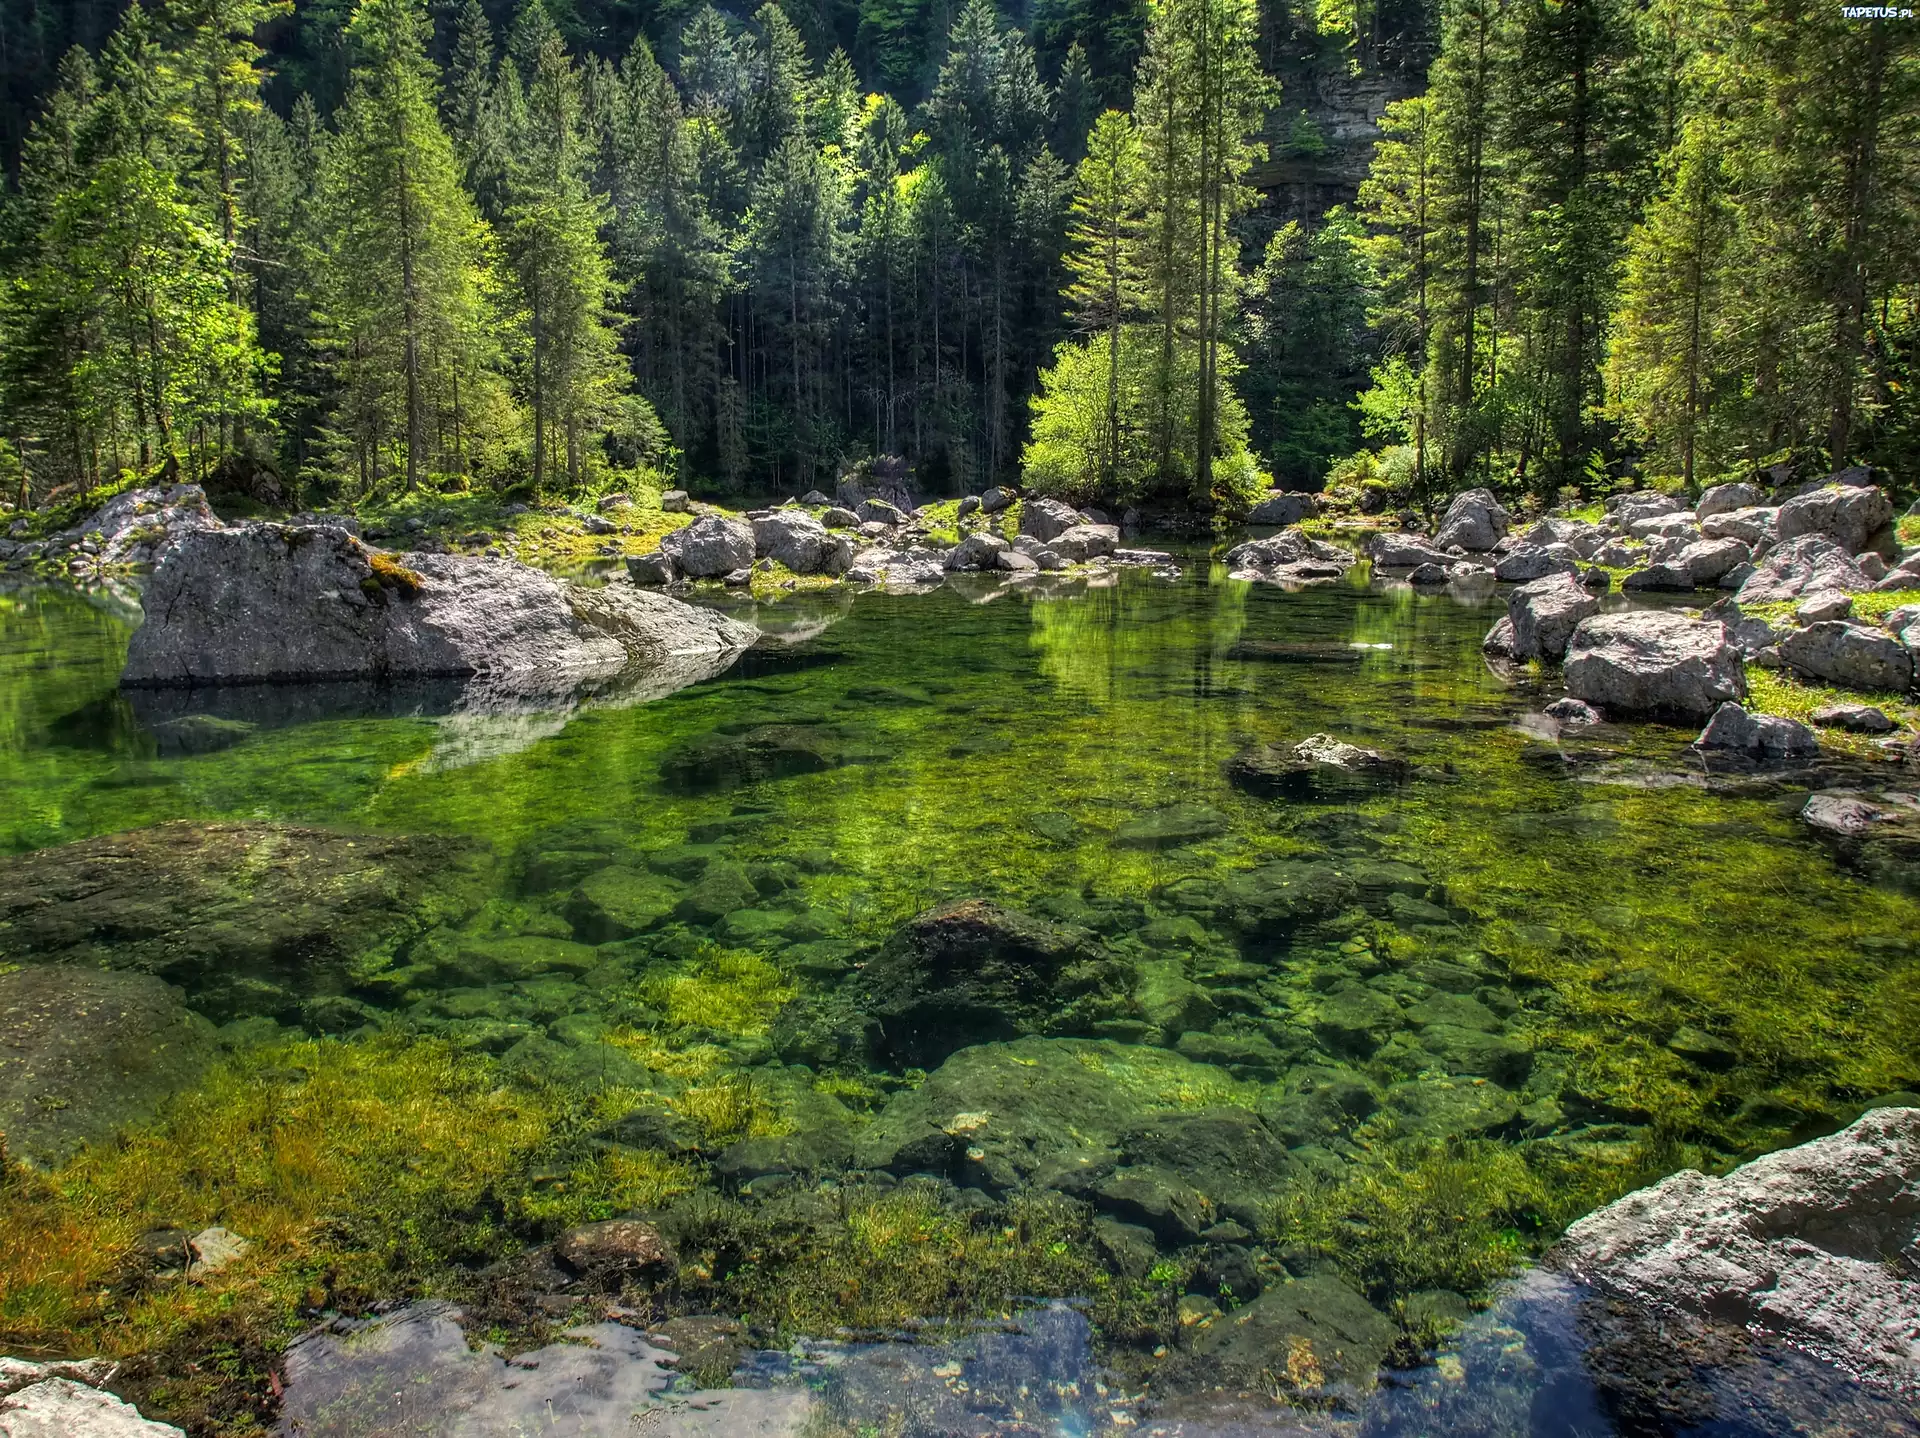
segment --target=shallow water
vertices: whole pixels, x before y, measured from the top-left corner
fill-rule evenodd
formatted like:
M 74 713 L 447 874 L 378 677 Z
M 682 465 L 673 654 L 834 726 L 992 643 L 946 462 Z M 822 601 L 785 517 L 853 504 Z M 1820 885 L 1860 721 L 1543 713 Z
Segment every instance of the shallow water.
M 1319 1124 L 1288 1133 L 1286 1168 L 1213 1210 L 1276 1225 L 1253 1257 L 1269 1284 L 1330 1264 L 1385 1312 L 1414 1295 L 1474 1290 L 1582 1210 L 1685 1163 L 1722 1164 L 1844 1124 L 1874 1097 L 1920 1083 L 1920 899 L 1901 875 L 1822 845 L 1794 817 L 1808 781 L 1702 774 L 1682 732 L 1653 725 L 1560 735 L 1537 712 L 1554 694 L 1489 670 L 1478 649 L 1498 599 L 1353 582 L 1294 594 L 1232 582 L 1196 550 L 1179 581 L 1126 572 L 1113 584 L 1006 589 L 984 579 L 925 595 L 814 595 L 756 612 L 772 637 L 725 675 L 652 702 L 601 694 L 558 714 L 471 712 L 436 692 L 121 696 L 114 683 L 129 631 L 125 602 L 45 587 L 0 593 L 0 854 L 34 851 L 172 820 L 233 820 L 476 841 L 465 906 L 381 961 L 314 987 L 286 964 L 239 976 L 189 964 L 164 972 L 236 1047 L 306 1034 L 423 1034 L 576 1085 L 611 1024 L 656 1072 L 686 1050 L 755 1081 L 771 1113 L 740 1132 L 867 1132 L 901 1110 L 952 1045 L 859 1052 L 787 1020 L 810 1000 L 858 1006 L 863 965 L 900 925 L 935 903 L 977 896 L 1093 932 L 1136 989 L 1070 1030 L 1106 1046 L 1008 1051 L 954 1118 L 984 1126 L 944 1176 L 998 1199 L 1021 1145 L 1082 1120 L 1005 1100 L 1028 1127 L 996 1148 L 993 1087 L 1039 1052 L 1129 1085 L 1133 1052 L 1146 1065 L 1117 1122 L 1220 1105 Z M 1407 758 L 1413 779 L 1385 792 L 1274 798 L 1230 784 L 1225 765 L 1249 744 L 1297 742 L 1318 731 Z M 1230 897 L 1241 876 L 1276 862 L 1322 866 L 1345 886 L 1325 906 L 1280 925 L 1248 922 Z M 1461 1251 L 1408 1252 L 1449 1204 L 1461 1212 Z M 709 912 L 695 890 L 737 864 L 754 886 Z M 1371 1095 L 1341 1114 L 1299 1097 L 1346 1077 Z M 1498 1431 L 1439 1407 L 1426 1431 Z M 749 1195 L 790 1189 L 784 1175 L 743 1176 Z M 1404 1213 L 1391 1194 L 1419 1191 L 1428 1209 Z

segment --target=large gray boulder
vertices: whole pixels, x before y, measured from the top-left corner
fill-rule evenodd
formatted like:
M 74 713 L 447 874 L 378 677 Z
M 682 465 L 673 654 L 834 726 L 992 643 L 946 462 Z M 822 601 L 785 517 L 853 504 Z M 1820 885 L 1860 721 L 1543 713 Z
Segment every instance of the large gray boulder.
M 626 585 L 597 589 L 573 585 L 509 560 L 469 556 L 377 553 L 339 528 L 256 524 L 186 535 L 158 567 L 145 597 L 145 619 L 131 641 L 122 683 L 135 688 L 294 681 L 484 676 L 502 686 L 559 691 L 683 652 L 743 650 L 755 631 L 719 615 Z
M 1451 557 L 1422 537 L 1403 533 L 1389 533 L 1374 536 L 1368 543 L 1368 552 L 1374 564 L 1382 568 L 1413 568 L 1430 563 L 1444 567 L 1451 562 Z
M 1722 511 L 1701 518 L 1700 528 L 1703 535 L 1708 539 L 1733 538 L 1754 546 L 1772 540 L 1776 537 L 1777 507 L 1754 506 L 1728 511 Z
M 842 534 L 829 531 L 824 524 L 802 509 L 784 509 L 752 521 L 756 557 L 774 559 L 796 575 L 843 575 L 852 564 L 853 550 L 850 541 Z
M 1741 604 L 1776 602 L 1798 598 L 1804 593 L 1827 591 L 1861 593 L 1874 587 L 1854 561 L 1850 553 L 1825 535 L 1804 534 L 1782 541 L 1768 553 L 1737 593 Z
M 710 514 L 697 519 L 694 523 L 667 535 L 660 543 L 660 552 L 669 558 L 680 575 L 694 579 L 722 577 L 737 570 L 750 567 L 756 555 L 755 531 L 748 522 Z
M 1570 573 L 1556 573 L 1520 586 L 1509 595 L 1508 616 L 1512 626 L 1511 657 L 1522 660 L 1537 658 L 1557 662 L 1562 659 L 1579 624 L 1599 611 L 1599 600 Z
M 1590 559 L 1605 542 L 1605 534 L 1600 526 L 1586 521 L 1562 517 L 1549 516 L 1541 519 L 1517 537 L 1521 544 L 1540 546 L 1564 544 L 1572 548 L 1581 559 Z
M 1494 571 L 1496 579 L 1505 582 L 1527 583 L 1555 574 L 1570 574 L 1578 571 L 1578 557 L 1571 547 L 1563 544 L 1539 545 L 1522 543 L 1500 557 Z
M 1726 701 L 1745 698 L 1746 686 L 1742 657 L 1719 622 L 1694 620 L 1670 611 L 1648 610 L 1596 615 L 1581 622 L 1571 638 L 1565 665 L 1567 692 L 1608 712 L 1671 714 L 1704 719 Z
M 968 536 L 945 554 L 944 569 L 950 572 L 973 570 L 992 570 L 1000 567 L 1000 556 L 1012 550 L 1009 542 L 997 534 L 985 531 L 979 531 Z
M 1450 502 L 1435 536 L 1434 546 L 1443 551 L 1455 546 L 1471 552 L 1490 552 L 1507 533 L 1511 522 L 1509 514 L 1488 489 L 1477 488 L 1455 495 Z
M 1051 541 L 1059 535 L 1084 523 L 1082 516 L 1066 503 L 1054 499 L 1041 498 L 1027 500 L 1022 509 L 1019 531 L 1045 542 Z
M 1320 583 L 1339 578 L 1357 562 L 1352 553 L 1336 545 L 1312 539 L 1297 529 L 1288 529 L 1268 538 L 1246 542 L 1228 551 L 1225 560 L 1231 577 L 1238 580 L 1284 584 Z
M 1080 524 L 1061 532 L 1045 543 L 1045 547 L 1067 562 L 1083 562 L 1099 557 L 1113 554 L 1120 544 L 1118 526 L 1108 525 Z
M 1751 556 L 1749 546 L 1736 538 L 1709 538 L 1688 543 L 1669 562 L 1686 569 L 1695 587 L 1710 587 L 1717 584 L 1737 566 L 1748 562 Z
M 1756 760 L 1792 760 L 1810 758 L 1818 753 L 1818 739 L 1811 729 L 1796 721 L 1781 716 L 1751 713 L 1738 703 L 1728 702 L 1719 707 L 1694 743 L 1698 749 L 1738 752 Z
M 1658 1313 L 1771 1334 L 1859 1374 L 1910 1392 L 1920 1387 L 1920 1285 L 1913 1262 L 1920 1249 L 1920 1108 L 1872 1109 L 1843 1132 L 1761 1157 L 1718 1179 L 1689 1169 L 1620 1199 L 1570 1226 L 1556 1254 L 1557 1264 L 1611 1295 L 1650 1307 Z
M 1269 525 L 1283 527 L 1317 516 L 1319 512 L 1319 502 L 1315 495 L 1305 493 L 1278 491 L 1271 493 L 1254 506 L 1248 516 L 1248 523 L 1254 525 Z
M 54 538 L 54 542 L 79 542 L 91 539 L 100 547 L 96 562 L 102 566 L 155 564 L 186 535 L 222 527 L 199 485 L 177 484 L 164 487 L 142 487 L 123 492 Z
M 1846 688 L 1880 691 L 1904 692 L 1914 684 L 1914 654 L 1904 643 L 1879 631 L 1840 620 L 1826 620 L 1789 633 L 1777 644 L 1782 661 L 1797 674 Z
M 1618 529 L 1628 532 L 1634 524 L 1650 518 L 1684 512 L 1684 507 L 1675 497 L 1654 491 L 1636 491 L 1614 496 L 1607 500 L 1605 507 L 1609 521 Z
M 1688 543 L 1702 535 L 1693 515 L 1683 510 L 1676 512 L 1649 516 L 1637 519 L 1627 526 L 1627 533 L 1633 537 L 1645 540 L 1676 538 Z
M 1745 483 L 1727 483 L 1709 487 L 1703 491 L 1694 509 L 1696 518 L 1703 521 L 1712 516 L 1761 505 L 1765 497 L 1759 487 Z
M 1826 486 L 1788 500 L 1780 507 L 1777 523 L 1778 536 L 1783 542 L 1804 534 L 1823 535 L 1843 547 L 1850 556 L 1887 543 L 1895 510 L 1881 489 L 1841 484 Z

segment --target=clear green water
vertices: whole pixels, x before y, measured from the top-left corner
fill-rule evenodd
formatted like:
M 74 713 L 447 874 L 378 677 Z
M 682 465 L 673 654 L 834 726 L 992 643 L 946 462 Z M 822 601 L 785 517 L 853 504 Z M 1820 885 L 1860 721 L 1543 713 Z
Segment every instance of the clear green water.
M 1920 1084 L 1920 897 L 1848 869 L 1798 824 L 1793 785 L 1702 782 L 1680 731 L 1650 725 L 1556 741 L 1524 721 L 1550 697 L 1491 674 L 1478 651 L 1492 606 L 1353 583 L 1296 594 L 1236 584 L 1195 553 L 1178 584 L 1130 573 L 1110 587 L 983 598 L 984 592 L 816 597 L 761 611 L 768 626 L 816 634 L 758 650 L 727 675 L 650 704 L 594 709 L 483 742 L 430 714 L 264 722 L 218 753 L 170 753 L 114 685 L 129 630 L 124 613 L 51 587 L 0 593 L 0 853 L 21 853 L 175 819 L 232 819 L 475 838 L 499 853 L 497 911 L 469 931 L 596 938 L 565 882 L 529 879 L 540 854 L 600 847 L 594 863 L 632 869 L 710 824 L 713 861 L 792 866 L 783 895 L 746 904 L 776 921 L 692 924 L 666 916 L 607 946 L 598 983 L 498 983 L 464 1005 L 367 986 L 377 1025 L 439 1036 L 497 1056 L 524 1034 L 578 1035 L 565 1021 L 581 1014 L 647 1032 L 658 1049 L 717 1043 L 740 1073 L 777 1061 L 764 1012 L 713 976 L 714 946 L 762 957 L 743 984 L 809 996 L 851 992 L 863 956 L 930 904 L 975 895 L 1093 930 L 1143 978 L 1204 991 L 1213 1035 L 1282 1055 L 1277 1065 L 1208 1066 L 1229 1104 L 1270 1105 L 1330 1066 L 1372 1087 L 1442 1082 L 1511 1091 L 1498 1124 L 1460 1125 L 1403 1105 L 1315 1140 L 1268 1202 L 1262 1261 L 1274 1275 L 1289 1243 L 1330 1262 L 1386 1312 L 1416 1290 L 1478 1290 L 1579 1211 L 1684 1163 L 1725 1163 L 1847 1122 L 1872 1097 Z M 1338 802 L 1277 801 L 1234 788 L 1223 766 L 1251 742 L 1294 742 L 1318 731 L 1407 757 L 1417 775 L 1404 789 Z M 1276 859 L 1411 867 L 1291 934 L 1246 936 L 1191 896 Z M 764 724 L 829 733 L 839 766 L 695 794 L 662 779 L 688 747 Z M 1445 995 L 1471 999 L 1518 1066 L 1457 1061 L 1412 1014 Z M 821 1076 L 858 1128 L 919 1080 L 878 1060 Z M 1360 991 L 1408 1014 L 1358 1044 L 1328 1039 L 1329 1006 Z M 1211 810 L 1192 840 L 1144 844 L 1129 824 L 1176 804 Z M 1177 1029 L 1133 1019 L 1095 1030 L 1109 1039 L 1173 1042 Z

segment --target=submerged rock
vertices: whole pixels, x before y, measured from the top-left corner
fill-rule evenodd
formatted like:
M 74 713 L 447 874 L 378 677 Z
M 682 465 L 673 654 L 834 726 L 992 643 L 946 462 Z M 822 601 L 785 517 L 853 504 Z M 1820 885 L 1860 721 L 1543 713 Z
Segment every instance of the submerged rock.
M 1556 1261 L 1580 1278 L 1630 1301 L 1773 1335 L 1867 1377 L 1920 1392 L 1920 1278 L 1914 1277 L 1914 1255 L 1920 1252 L 1920 1108 L 1873 1109 L 1841 1133 L 1767 1155 L 1716 1179 L 1690 1169 L 1630 1195 L 1571 1225 Z
M 1091 1023 L 1132 1013 L 1133 966 L 1108 956 L 1089 932 L 1050 923 L 982 899 L 966 899 L 927 910 L 898 930 L 861 976 L 870 1012 L 879 1023 L 886 1049 L 901 1067 L 932 1068 L 961 1047 L 1028 1034 L 1084 1032 Z
M 154 976 L 63 964 L 37 964 L 0 975 L 0 1130 L 12 1155 L 46 1167 L 57 1165 L 84 1143 L 103 1143 L 121 1126 L 151 1116 L 165 1098 L 196 1081 L 215 1053 L 212 1025 L 188 1011 L 174 991 Z
M 668 754 L 661 764 L 662 785 L 674 793 L 693 794 L 730 790 L 774 779 L 825 771 L 870 757 L 850 744 L 843 732 L 830 725 L 776 724 L 759 726 L 738 734 L 711 734 L 695 739 Z
M 188 990 L 196 1007 L 216 1018 L 295 1011 L 303 996 L 339 991 L 350 972 L 371 975 L 405 944 L 441 922 L 458 922 L 476 909 L 494 884 L 492 851 L 468 841 L 433 835 L 392 836 L 281 825 L 175 822 L 0 859 L 0 959 L 147 971 Z
M 1405 759 L 1344 741 L 1327 734 L 1315 734 L 1295 745 L 1260 744 L 1244 750 L 1226 763 L 1227 779 L 1237 787 L 1263 795 L 1294 798 L 1340 798 L 1392 788 L 1407 781 L 1412 768 Z
M 1277 1385 L 1306 1399 L 1350 1398 L 1373 1388 L 1380 1369 L 1400 1336 L 1400 1329 L 1344 1282 L 1329 1274 L 1318 1274 L 1269 1289 L 1253 1302 L 1213 1320 L 1192 1339 L 1190 1363 L 1218 1383 Z
M 1705 719 L 1723 702 L 1745 698 L 1746 684 L 1741 656 L 1719 622 L 1691 620 L 1674 612 L 1653 610 L 1597 615 L 1584 620 L 1574 632 L 1564 666 L 1568 693 L 1612 713 L 1669 713 Z

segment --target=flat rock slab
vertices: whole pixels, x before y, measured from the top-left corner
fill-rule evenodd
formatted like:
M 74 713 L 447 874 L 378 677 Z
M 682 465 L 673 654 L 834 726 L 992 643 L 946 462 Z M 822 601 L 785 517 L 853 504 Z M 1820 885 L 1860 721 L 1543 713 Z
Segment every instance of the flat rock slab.
M 476 908 L 491 888 L 492 852 L 468 841 L 437 836 L 389 836 L 270 824 L 175 822 L 0 859 L 0 960 L 145 971 L 189 990 L 196 1008 L 222 1019 L 249 1012 L 248 985 L 263 982 L 296 993 L 337 992 L 340 975 L 368 956 L 383 957 L 439 922 L 455 922 Z
M 174 991 L 152 975 L 110 972 L 71 965 L 34 965 L 0 975 L 0 1127 L 12 1155 L 51 1168 L 85 1143 L 104 1141 L 123 1125 L 149 1116 L 167 1096 L 197 1080 L 214 1050 L 211 1024 L 189 1012 Z
M 185 1438 L 182 1429 L 143 1418 L 135 1407 L 114 1396 L 67 1377 L 50 1377 L 0 1397 L 0 1438 Z
M 1764 1156 L 1719 1179 L 1687 1170 L 1609 1205 L 1570 1227 L 1556 1257 L 1562 1266 L 1600 1289 L 1661 1309 L 1739 1326 L 1783 1339 L 1860 1375 L 1920 1393 L 1920 1280 L 1914 1270 L 1920 1251 L 1920 1108 L 1873 1109 L 1843 1132 Z

